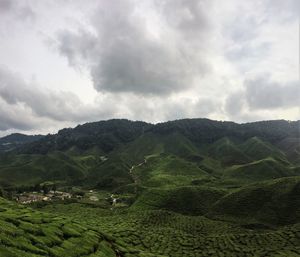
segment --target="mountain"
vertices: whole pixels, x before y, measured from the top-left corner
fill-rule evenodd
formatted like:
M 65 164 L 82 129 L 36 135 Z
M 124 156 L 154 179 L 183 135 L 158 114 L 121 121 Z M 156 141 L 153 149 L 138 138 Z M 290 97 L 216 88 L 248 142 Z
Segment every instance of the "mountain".
M 293 137 L 300 138 L 300 121 L 290 122 L 282 120 L 256 122 L 252 123 L 240 124 L 229 122 L 215 121 L 207 119 L 185 119 L 156 124 L 156 125 L 138 121 L 120 120 L 114 119 L 110 120 L 83 124 L 73 128 L 60 130 L 57 134 L 46 136 L 36 142 L 19 149 L 19 153 L 40 153 L 44 154 L 56 150 L 65 151 L 75 147 L 81 151 L 85 151 L 97 147 L 100 152 L 110 152 L 119 146 L 133 141 L 142 135 L 151 133 L 157 137 L 176 134 L 181 135 L 191 141 L 198 146 L 205 144 L 210 144 L 224 137 L 237 141 L 239 140 L 244 141 L 253 137 L 257 137 L 272 144 L 278 143 L 284 139 Z
M 300 218 L 299 214 L 300 152 L 300 121 L 290 122 L 282 120 L 241 124 L 203 119 L 186 119 L 154 124 L 137 121 L 111 120 L 83 124 L 76 127 L 61 130 L 56 134 L 41 137 L 31 142 L 15 143 L 13 149 L 0 153 L 0 193 L 6 200 L 0 198 L 0 256 L 64 256 L 151 257 L 262 256 L 300 256 Z
M 268 179 L 291 175 L 290 171 L 293 162 L 289 147 L 284 147 L 284 140 L 292 138 L 300 138 L 299 134 L 300 122 L 270 121 L 242 124 L 227 122 L 214 121 L 206 119 L 189 119 L 160 123 L 155 125 L 143 122 L 117 119 L 84 124 L 71 129 L 64 129 L 53 135 L 28 137 L 20 135 L 12 135 L 2 139 L 2 142 L 14 142 L 14 150 L 7 155 L 0 156 L 0 186 L 30 185 L 48 180 L 60 183 L 110 188 L 116 188 L 131 184 L 134 180 L 128 171 L 134 165 L 141 163 L 148 156 L 154 156 L 158 162 L 159 172 L 165 169 L 164 165 L 170 161 L 171 156 L 175 156 L 173 167 L 182 167 L 184 180 L 189 181 L 206 179 L 208 181 L 223 177 L 232 177 L 232 187 L 237 179 L 245 179 L 250 176 L 252 181 L 256 177 L 260 179 Z M 170 182 L 180 177 L 165 173 L 165 175 L 160 174 L 159 180 L 153 178 L 151 183 L 170 184 L 181 184 L 177 182 Z M 196 170 L 197 176 L 193 175 L 193 179 L 187 179 L 191 175 L 187 173 L 191 168 Z M 253 166 L 256 172 L 249 173 Z M 268 161 L 269 157 L 274 159 Z M 281 149 L 276 148 L 280 145 Z
M 17 152 L 20 153 L 30 153 L 45 154 L 52 151 L 66 151 L 75 148 L 80 153 L 90 150 L 96 151 L 98 153 L 107 153 L 113 150 L 120 145 L 131 141 L 142 135 L 147 128 L 152 125 L 144 122 L 124 120 L 109 120 L 79 125 L 73 129 L 69 128 L 60 130 L 57 134 L 52 135 L 48 135 L 33 143 L 19 148 Z
M 35 141 L 39 140 L 44 136 L 40 135 L 28 135 L 17 133 L 16 133 L 0 138 L 0 152 L 3 151 L 10 151 L 25 144 L 34 142 Z

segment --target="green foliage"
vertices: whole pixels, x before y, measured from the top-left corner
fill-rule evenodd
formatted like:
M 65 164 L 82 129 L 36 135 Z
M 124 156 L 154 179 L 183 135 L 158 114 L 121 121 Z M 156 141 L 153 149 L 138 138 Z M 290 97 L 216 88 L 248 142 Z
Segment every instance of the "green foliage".
M 256 230 L 252 226 L 250 229 L 236 223 L 212 220 L 201 216 L 188 216 L 182 215 L 172 212 L 159 210 L 145 211 L 137 211 L 126 213 L 112 212 L 108 215 L 97 213 L 97 209 L 86 211 L 77 205 L 72 205 L 72 211 L 61 204 L 56 212 L 71 214 L 77 220 L 83 220 L 94 227 L 114 236 L 117 242 L 128 249 L 135 249 L 143 251 L 146 254 L 140 256 L 163 256 L 167 257 L 186 256 L 206 257 L 207 256 L 224 256 L 228 257 L 235 256 L 293 256 L 292 253 L 296 256 L 300 254 L 300 239 L 299 235 L 300 229 L 299 224 L 273 229 L 267 229 L 267 228 Z M 129 255 L 130 256 L 137 256 L 137 254 Z
M 254 223 L 262 223 L 274 225 L 282 225 L 300 223 L 300 176 L 294 177 L 283 178 L 271 181 L 259 183 L 244 187 L 233 192 L 220 199 L 211 209 L 209 216 L 212 217 L 235 221 L 240 220 L 241 222 Z
M 68 201 L 36 203 L 32 205 L 36 210 L 20 206 L 0 198 L 0 256 L 62 256 L 143 257 L 210 256 L 300 256 L 300 208 L 300 161 L 299 134 L 300 122 L 270 121 L 243 124 L 213 121 L 205 119 L 186 119 L 153 125 L 142 122 L 133 122 L 126 120 L 113 120 L 84 124 L 72 129 L 65 129 L 54 135 L 49 135 L 31 143 L 21 145 L 11 152 L 0 155 L 0 183 L 2 196 L 13 199 L 15 192 L 49 190 L 54 186 L 82 197 Z
M 0 205 L 1 209 L 0 216 L 0 256 L 7 257 L 26 257 L 55 256 L 60 257 L 97 256 L 110 257 L 125 256 L 133 251 L 127 249 L 122 242 L 123 246 L 119 245 L 113 237 L 105 235 L 95 228 L 87 225 L 83 225 L 78 222 L 62 216 L 55 216 L 51 214 L 40 212 L 21 206 L 0 198 Z M 137 256 L 143 256 L 139 250 L 134 250 Z
M 202 215 L 206 213 L 215 202 L 225 195 L 225 191 L 212 188 L 190 186 L 184 187 L 179 187 L 167 189 L 158 189 L 158 188 L 146 190 L 137 200 L 130 209 L 133 210 L 144 210 L 163 209 L 172 211 L 184 214 L 197 215 Z
M 257 161 L 251 162 L 247 164 L 243 165 L 235 165 L 225 170 L 224 175 L 224 179 L 228 178 L 232 178 L 238 180 L 242 182 L 256 182 L 266 180 L 274 179 L 284 177 L 293 176 L 294 174 L 293 170 L 288 166 L 284 165 L 271 157 Z

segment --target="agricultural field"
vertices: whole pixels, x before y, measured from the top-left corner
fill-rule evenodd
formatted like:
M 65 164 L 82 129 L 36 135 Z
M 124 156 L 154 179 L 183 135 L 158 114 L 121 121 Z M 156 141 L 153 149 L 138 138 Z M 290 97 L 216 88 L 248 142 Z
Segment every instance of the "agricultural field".
M 249 225 L 242 225 L 238 223 L 214 220 L 201 216 L 188 216 L 166 211 L 156 210 L 152 211 L 132 212 L 124 212 L 124 210 L 116 210 L 110 213 L 105 213 L 103 210 L 95 208 L 86 208 L 79 204 L 71 204 L 73 205 L 48 206 L 44 207 L 42 211 L 55 212 L 66 215 L 71 213 L 75 220 L 83 220 L 88 224 L 98 228 L 108 234 L 112 235 L 119 240 L 123 241 L 127 246 L 154 254 L 156 256 L 200 256 L 265 256 L 299 256 L 300 252 L 300 224 L 277 228 L 257 227 Z
M 275 122 L 271 127 L 268 122 L 256 124 L 238 124 L 217 122 L 206 120 L 181 120 L 154 125 L 136 122 L 114 120 L 100 123 L 92 123 L 61 131 L 55 135 L 50 135 L 11 151 L 0 154 L 0 195 L 5 198 L 0 198 L 0 257 L 65 256 L 168 257 L 236 257 L 244 256 L 271 257 L 300 256 L 300 152 L 297 144 L 299 135 L 298 123 Z
M 122 256 L 126 257 L 141 256 L 153 256 L 134 249 L 127 249 L 122 241 L 118 241 L 113 237 L 106 234 L 102 233 L 96 228 L 92 226 L 78 222 L 66 216 L 59 216 L 43 212 L 35 211 L 30 208 L 10 202 L 1 198 L 0 199 L 0 257 L 39 257 L 43 256 L 72 257 L 84 256 L 88 257 L 117 257 Z

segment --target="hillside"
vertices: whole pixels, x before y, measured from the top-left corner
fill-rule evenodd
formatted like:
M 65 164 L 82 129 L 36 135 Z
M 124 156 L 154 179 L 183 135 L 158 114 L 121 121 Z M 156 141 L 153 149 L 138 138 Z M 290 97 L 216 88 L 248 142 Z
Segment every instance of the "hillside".
M 218 219 L 237 220 L 248 223 L 264 223 L 270 225 L 282 225 L 300 223 L 300 176 L 294 177 L 282 178 L 266 182 L 262 182 L 241 188 L 219 199 L 212 208 L 209 215 L 211 217 L 218 217 Z
M 26 135 L 18 133 L 14 133 L 4 137 L 0 138 L 0 152 L 9 151 L 21 146 L 21 145 L 34 142 L 39 140 L 44 136 L 38 135 Z
M 273 179 L 291 176 L 295 175 L 292 169 L 287 165 L 285 165 L 271 157 L 252 162 L 242 165 L 233 165 L 232 167 L 228 168 L 224 171 L 223 179 L 230 178 L 247 182 L 254 182 Z
M 282 170 L 282 165 L 289 168 L 292 164 L 288 161 L 297 163 L 297 158 L 291 159 L 292 154 L 289 147 L 284 147 L 284 138 L 299 138 L 299 122 L 274 121 L 243 124 L 238 124 L 230 122 L 221 122 L 204 119 L 188 119 L 162 123 L 154 125 L 142 122 L 136 122 L 125 120 L 111 120 L 84 124 L 71 129 L 64 129 L 53 135 L 49 135 L 33 142 L 21 145 L 8 155 L 0 158 L 0 183 L 5 184 L 4 182 L 14 185 L 39 183 L 45 180 L 53 180 L 64 181 L 68 184 L 85 184 L 89 186 L 104 185 L 108 188 L 122 186 L 132 182 L 132 178 L 128 173 L 131 166 L 141 163 L 146 156 L 169 155 L 176 156 L 186 163 L 179 165 L 196 166 L 204 173 L 212 178 L 222 177 L 223 170 L 235 169 L 234 165 L 245 165 L 246 169 L 256 162 L 269 157 L 274 158 Z M 98 162 L 87 162 L 83 165 L 82 160 L 97 160 Z M 13 158 L 12 162 L 4 162 L 8 158 Z M 161 156 L 161 165 L 165 157 Z M 7 174 L 11 175 L 7 181 Z M 276 148 L 280 145 L 281 149 Z
M 79 125 L 74 128 L 61 129 L 57 134 L 49 135 L 42 138 L 42 139 L 20 148 L 16 151 L 17 153 L 44 154 L 54 151 L 66 151 L 75 147 L 80 154 L 92 149 L 96 148 L 98 153 L 108 153 L 120 145 L 131 141 L 142 135 L 147 128 L 152 125 L 144 122 L 124 120 L 109 120 Z
M 7 201 L 0 197 L 0 239 L 1 243 L 0 248 L 0 256 L 7 257 L 37 257 L 41 256 L 74 257 L 80 256 L 99 257 L 153 256 L 140 253 L 140 251 L 132 249 L 127 249 L 117 243 L 114 238 L 103 233 L 94 228 L 87 226 L 63 216 L 57 216 L 46 213 L 39 212 Z
M 186 119 L 156 124 L 125 120 L 112 120 L 89 123 L 66 129 L 30 142 L 19 144 L 11 151 L 0 154 L 0 195 L 11 201 L 0 199 L 0 221 L 4 225 L 0 230 L 0 239 L 3 244 L 0 248 L 0 256 L 116 256 L 120 257 L 155 256 L 167 257 L 246 256 L 299 256 L 300 195 L 299 190 L 300 167 L 299 158 L 300 122 L 270 121 L 242 124 L 201 119 Z M 17 237 L 19 244 L 12 240 L 13 235 Z M 16 201 L 24 205 L 16 205 Z

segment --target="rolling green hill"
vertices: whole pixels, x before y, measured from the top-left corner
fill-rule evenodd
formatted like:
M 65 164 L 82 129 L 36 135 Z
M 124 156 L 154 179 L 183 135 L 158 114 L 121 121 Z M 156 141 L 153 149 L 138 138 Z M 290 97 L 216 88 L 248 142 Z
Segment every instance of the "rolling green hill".
M 202 215 L 208 212 L 213 204 L 223 196 L 227 193 L 223 190 L 211 188 L 196 186 L 184 186 L 180 187 L 165 189 L 150 189 L 145 191 L 131 207 L 131 210 L 165 210 L 172 211 L 183 214 L 196 215 Z
M 157 257 L 256 256 L 261 257 L 270 256 L 300 256 L 300 190 L 300 122 L 269 121 L 241 124 L 200 119 L 185 119 L 156 124 L 125 120 L 112 120 L 83 124 L 74 128 L 64 129 L 53 135 L 48 135 L 34 141 L 18 145 L 12 151 L 0 153 L 0 196 L 8 197 L 11 201 L 0 198 L 0 257 L 33 256 L 76 256 Z M 39 195 L 46 200 L 18 205 L 14 202 L 31 194 Z M 55 195 L 56 191 L 69 193 L 71 198 L 65 199 Z M 51 185 L 52 191 L 47 195 L 47 185 Z
M 27 155 L 7 156 L 0 158 L 0 184 L 7 186 L 19 186 L 34 185 L 38 183 L 42 183 L 44 181 L 64 181 L 62 182 L 70 181 L 74 181 L 84 178 L 85 171 L 82 166 L 77 163 L 70 157 L 62 153 L 56 152 L 46 155 Z
M 275 147 L 270 144 L 263 141 L 259 138 L 258 137 L 254 137 L 249 139 L 240 146 L 240 148 L 243 152 L 246 155 L 250 157 L 254 160 L 260 160 L 269 157 L 274 157 L 276 158 L 285 160 L 286 158 L 285 154 Z
M 282 178 L 265 182 L 262 182 L 241 188 L 219 199 L 212 208 L 209 215 L 210 216 L 218 217 L 219 219 L 240 220 L 243 222 L 258 223 L 262 223 L 274 225 L 282 225 L 300 223 L 300 176 L 296 177 L 292 177 Z
M 249 162 L 251 159 L 234 144 L 230 139 L 226 138 L 223 138 L 210 145 L 208 149 L 209 156 L 215 159 L 219 160 L 226 166 L 232 165 L 235 164 L 243 164 Z
M 245 165 L 245 170 L 252 166 L 259 166 L 253 162 L 272 157 L 277 161 L 279 166 L 286 166 L 297 165 L 297 150 L 295 138 L 299 138 L 299 122 L 274 121 L 242 124 L 238 124 L 230 122 L 221 122 L 204 119 L 187 119 L 158 124 L 154 125 L 142 122 L 134 122 L 126 120 L 113 120 L 90 123 L 78 126 L 73 129 L 64 129 L 53 135 L 49 135 L 31 143 L 23 144 L 14 151 L 0 158 L 0 184 L 19 185 L 25 185 L 37 183 L 47 180 L 64 181 L 68 184 L 78 184 L 90 186 L 103 185 L 108 182 L 110 188 L 122 186 L 132 183 L 132 178 L 128 172 L 132 166 L 140 164 L 147 156 L 172 155 L 184 160 L 185 164 L 179 164 L 179 160 L 174 166 L 186 167 L 197 166 L 200 174 L 204 171 L 215 177 L 222 177 L 223 170 L 235 170 L 234 165 Z M 162 157 L 160 165 L 165 166 Z M 8 163 L 5 159 L 13 159 Z M 279 170 L 271 165 L 273 170 Z M 235 173 L 239 174 L 240 167 Z M 185 168 L 186 172 L 192 168 Z M 289 145 L 293 146 L 291 151 Z M 294 138 L 293 143 L 289 142 Z M 280 150 L 276 147 L 280 145 Z
M 260 181 L 274 179 L 278 178 L 291 176 L 295 175 L 292 169 L 288 166 L 278 161 L 271 157 L 257 161 L 252 162 L 242 165 L 234 165 L 224 171 L 223 179 L 230 178 L 243 182 L 247 183 Z
M 14 133 L 7 136 L 0 138 L 0 152 L 4 152 L 11 151 L 25 144 L 40 140 L 43 136 L 41 135 L 27 135 L 18 133 Z

